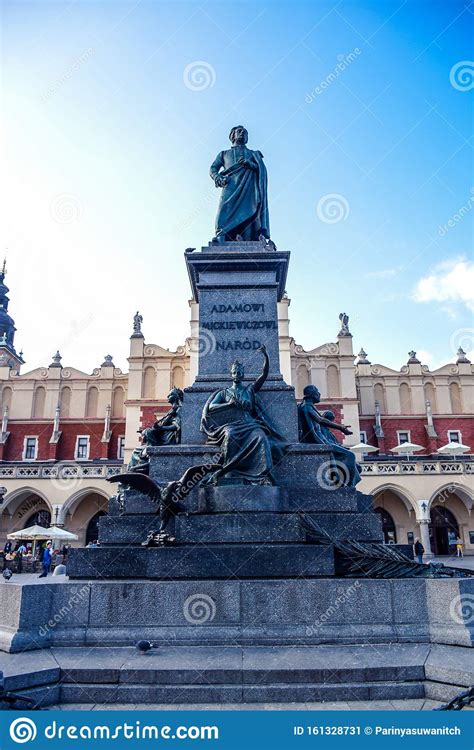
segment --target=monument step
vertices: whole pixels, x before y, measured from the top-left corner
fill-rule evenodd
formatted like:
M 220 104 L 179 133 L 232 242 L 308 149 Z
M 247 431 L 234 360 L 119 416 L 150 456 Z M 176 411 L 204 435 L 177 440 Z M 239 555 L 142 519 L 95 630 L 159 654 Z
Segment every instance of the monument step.
M 209 544 L 228 542 L 246 543 L 295 542 L 305 543 L 307 539 L 307 533 L 299 513 L 229 513 L 224 515 L 209 514 L 201 515 L 178 516 L 176 520 L 175 534 L 179 542 L 190 543 L 202 542 Z M 322 531 L 334 538 L 343 539 L 351 538 L 360 541 L 378 541 L 381 533 L 380 519 L 374 514 L 363 514 L 349 513 L 341 514 L 307 513 L 307 517 L 313 521 Z
M 179 543 L 203 543 L 208 544 L 261 542 L 266 543 L 304 543 L 307 538 L 307 533 L 299 513 L 251 512 L 220 514 L 197 514 L 181 515 L 176 518 L 174 533 Z M 379 541 L 381 532 L 380 518 L 375 513 L 308 513 L 307 515 L 322 531 L 337 539 L 354 539 L 360 541 Z M 138 515 L 121 517 L 101 517 L 99 528 L 99 540 L 101 545 L 141 545 L 150 529 L 157 529 L 158 520 L 147 516 Z
M 90 652 L 84 648 L 53 649 L 52 653 L 61 669 L 61 683 L 112 683 L 164 685 L 219 684 L 272 685 L 294 683 L 327 684 L 338 683 L 416 681 L 424 679 L 423 663 L 429 651 L 429 645 L 405 644 L 366 647 L 357 644 L 353 646 L 285 647 L 186 647 L 159 647 L 144 654 L 127 648 L 107 649 L 94 647 Z
M 125 579 L 141 578 L 165 580 L 204 579 L 305 578 L 316 578 L 335 575 L 334 554 L 331 546 L 287 544 L 233 544 L 213 545 L 211 549 L 205 542 L 192 545 L 180 545 L 156 548 L 134 547 L 119 547 L 75 548 L 71 550 L 68 562 L 68 574 L 71 579 Z
M 437 646 L 424 643 L 353 643 L 345 645 L 289 646 L 240 646 L 232 645 L 208 646 L 160 645 L 159 640 L 157 647 L 145 653 L 133 647 L 55 647 L 34 652 L 22 652 L 15 654 L 1 654 L 6 690 L 17 690 L 61 683 L 147 684 L 236 683 L 254 684 L 259 683 L 327 683 L 416 681 L 424 679 L 427 660 L 441 665 L 441 659 L 467 659 L 471 654 L 471 649 L 444 646 L 442 655 L 437 653 Z
M 197 509 L 201 512 L 214 513 L 245 512 L 295 512 L 299 511 L 318 512 L 358 512 L 367 510 L 365 500 L 370 501 L 370 509 L 372 512 L 372 498 L 356 491 L 355 488 L 345 487 L 340 488 L 337 492 L 317 487 L 300 489 L 296 494 L 280 487 L 266 486 L 237 485 L 224 485 L 199 488 Z
M 229 684 L 149 685 L 132 685 L 62 684 L 60 690 L 60 702 L 66 704 L 96 703 L 101 704 L 154 704 L 219 703 L 256 703 L 281 702 L 290 704 L 295 702 L 397 700 L 424 698 L 424 687 L 422 681 L 402 683 L 382 682 L 378 683 L 316 684 L 240 685 Z
M 62 704 L 178 704 L 279 702 L 283 704 L 311 701 L 403 700 L 427 697 L 443 701 L 449 700 L 464 689 L 470 678 L 462 664 L 470 665 L 472 649 L 424 643 L 391 644 L 374 642 L 370 644 L 355 643 L 340 645 L 260 647 L 250 646 L 161 646 L 143 654 L 132 647 L 97 647 L 55 648 L 33 653 L 3 654 L 2 661 L 6 690 L 35 697 L 39 705 Z M 447 664 L 455 664 L 460 667 L 450 680 L 436 682 L 429 678 L 433 669 L 444 670 Z
M 217 487 L 203 487 L 193 490 L 186 500 L 186 507 L 191 512 L 215 513 L 242 512 L 284 512 L 309 511 L 338 513 L 347 512 L 373 512 L 373 500 L 371 496 L 365 495 L 350 487 L 342 487 L 335 491 L 320 487 L 295 487 L 293 489 L 268 486 L 236 485 L 224 485 Z M 109 503 L 109 515 L 116 517 L 123 515 L 156 515 L 158 505 L 141 493 L 133 490 L 125 490 L 122 508 L 114 498 Z M 175 478 L 184 472 L 186 466 L 180 466 L 175 473 Z M 154 477 L 158 484 L 164 485 L 169 479 Z

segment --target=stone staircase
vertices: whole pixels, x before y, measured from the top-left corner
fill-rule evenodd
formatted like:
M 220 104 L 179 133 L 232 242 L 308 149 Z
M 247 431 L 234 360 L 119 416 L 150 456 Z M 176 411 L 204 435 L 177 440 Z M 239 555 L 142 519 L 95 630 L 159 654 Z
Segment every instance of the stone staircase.
M 144 655 L 133 648 L 60 648 L 17 654 L 0 654 L 0 667 L 5 673 L 5 689 L 34 697 L 39 705 L 78 704 L 158 704 L 165 705 L 234 704 L 244 707 L 248 704 L 284 704 L 288 708 L 297 703 L 412 700 L 426 698 L 447 701 L 474 682 L 473 650 L 467 648 L 424 644 L 368 644 L 362 645 L 302 647 L 170 647 L 154 649 Z

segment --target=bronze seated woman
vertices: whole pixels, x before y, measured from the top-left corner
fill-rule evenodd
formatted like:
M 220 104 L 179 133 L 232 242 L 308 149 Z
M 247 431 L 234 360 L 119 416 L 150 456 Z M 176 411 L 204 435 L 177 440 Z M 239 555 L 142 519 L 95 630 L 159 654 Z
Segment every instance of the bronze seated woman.
M 244 369 L 242 364 L 236 360 L 231 366 L 232 386 L 214 392 L 209 398 L 203 410 L 201 429 L 208 437 L 208 442 L 220 446 L 222 469 L 211 476 L 208 483 L 251 484 L 273 484 L 273 467 L 283 456 L 287 448 L 287 443 L 270 424 L 257 395 L 266 380 L 269 369 L 269 359 L 266 349 L 263 345 L 259 350 L 264 354 L 264 365 L 262 373 L 255 381 L 246 386 L 242 383 L 244 376 Z

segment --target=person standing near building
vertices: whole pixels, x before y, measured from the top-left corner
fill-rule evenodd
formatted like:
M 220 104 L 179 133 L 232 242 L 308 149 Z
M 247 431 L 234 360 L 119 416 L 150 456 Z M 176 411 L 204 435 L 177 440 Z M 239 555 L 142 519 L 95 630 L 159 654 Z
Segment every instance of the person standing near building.
M 43 552 L 42 561 L 43 572 L 38 577 L 46 577 L 50 571 L 52 559 L 52 542 L 48 541 L 46 546 Z
M 415 556 L 416 556 L 419 563 L 422 564 L 423 562 L 423 555 L 425 551 L 423 546 L 421 543 L 419 538 L 416 538 L 414 544 L 414 550 Z
M 22 573 L 23 555 L 26 554 L 26 547 L 22 544 L 24 543 L 19 543 L 19 544 L 16 550 L 17 573 Z
M 456 545 L 456 556 L 460 558 L 463 558 L 463 549 L 464 545 L 460 537 L 458 536 L 455 543 Z

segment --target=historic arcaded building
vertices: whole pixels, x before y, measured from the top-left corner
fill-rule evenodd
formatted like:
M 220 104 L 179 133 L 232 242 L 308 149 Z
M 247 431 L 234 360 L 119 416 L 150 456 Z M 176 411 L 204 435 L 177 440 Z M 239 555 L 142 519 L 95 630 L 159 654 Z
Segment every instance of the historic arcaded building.
M 79 535 L 79 546 L 96 538 L 97 520 L 106 510 L 110 487 L 105 478 L 118 471 L 137 443 L 137 431 L 167 411 L 167 394 L 172 386 L 184 388 L 194 381 L 198 350 L 212 345 L 212 336 L 197 340 L 198 304 L 191 302 L 191 336 L 174 353 L 146 341 L 137 315 L 130 340 L 129 372 L 125 373 L 115 366 L 111 354 L 89 375 L 62 361 L 58 351 L 47 366 L 28 371 L 15 347 L 15 325 L 9 314 L 5 269 L 0 274 L 0 380 L 1 394 L 0 477 L 2 504 L 0 508 L 0 543 L 2 547 L 9 532 L 37 523 L 61 525 Z M 436 451 L 449 442 L 461 442 L 474 448 L 473 410 L 474 396 L 473 366 L 461 349 L 451 363 L 431 372 L 411 351 L 407 362 L 398 371 L 369 361 L 363 349 L 355 358 L 350 330 L 344 324 L 335 340 L 305 351 L 290 335 L 288 309 L 291 301 L 285 297 L 279 305 L 280 368 L 286 381 L 294 386 L 297 398 L 301 398 L 304 386 L 313 382 L 320 389 L 325 407 L 333 409 L 337 418 L 352 426 L 354 434 L 343 441 L 349 447 L 363 441 L 379 450 L 363 457 L 361 490 L 374 496 L 374 506 L 382 515 L 386 541 L 407 543 L 420 536 L 427 551 L 448 555 L 458 534 L 463 539 L 467 552 L 474 553 L 473 480 L 474 461 L 471 451 L 465 455 L 444 456 Z M 424 449 L 410 456 L 393 454 L 390 449 L 404 442 L 418 443 Z

